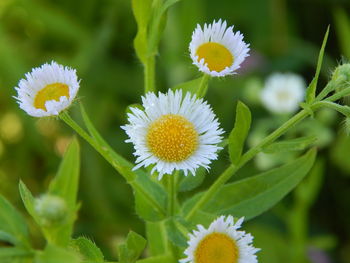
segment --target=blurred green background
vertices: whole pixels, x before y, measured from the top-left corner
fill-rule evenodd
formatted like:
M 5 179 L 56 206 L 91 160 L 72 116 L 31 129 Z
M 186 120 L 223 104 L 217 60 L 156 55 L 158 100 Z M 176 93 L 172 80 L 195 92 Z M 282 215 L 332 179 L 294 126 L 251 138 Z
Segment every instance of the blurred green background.
M 33 119 L 19 109 L 13 98 L 16 94 L 14 88 L 27 71 L 51 60 L 76 68 L 82 81 L 79 97 L 97 127 L 115 149 L 132 161 L 132 145 L 124 143 L 126 136 L 119 127 L 126 122 L 125 108 L 132 103 L 138 103 L 143 90 L 143 69 L 133 50 L 133 38 L 137 32 L 129 0 L 0 0 L 0 192 L 24 212 L 17 189 L 20 177 L 36 195 L 43 193 L 50 179 L 55 173 L 66 146 L 73 136 L 73 132 L 56 119 Z M 254 1 L 240 0 L 182 0 L 170 10 L 157 61 L 157 87 L 163 91 L 177 84 L 201 76 L 191 62 L 187 48 L 197 22 L 201 24 L 220 18 L 224 19 L 241 31 L 251 46 L 251 54 L 240 70 L 240 74 L 231 77 L 213 80 L 207 98 L 217 114 L 224 129 L 229 132 L 233 125 L 235 104 L 239 98 L 251 107 L 253 115 L 253 135 L 258 136 L 282 122 L 287 116 L 273 116 L 261 107 L 256 94 L 269 74 L 278 71 L 299 73 L 310 83 L 314 74 L 317 57 L 327 25 L 332 25 L 320 81 L 320 89 L 327 81 L 336 65 L 350 59 L 350 0 L 258 0 Z M 319 155 L 317 165 L 303 184 L 273 209 L 248 223 L 247 228 L 256 238 L 256 246 L 264 249 L 259 254 L 259 262 L 265 263 L 284 262 L 350 263 L 350 141 L 345 132 L 342 117 L 333 112 L 321 111 L 313 120 L 309 120 L 291 132 L 290 136 L 310 133 L 319 137 Z M 119 175 L 88 145 L 80 139 L 82 146 L 82 171 L 79 197 L 82 203 L 75 234 L 82 234 L 91 238 L 101 247 L 108 258 L 114 258 L 117 244 L 130 229 L 143 234 L 144 226 L 134 211 L 132 194 L 130 189 Z M 245 167 L 234 180 L 255 174 L 260 170 L 274 166 L 291 157 L 261 156 Z M 224 150 L 201 187 L 210 184 L 215 176 L 228 164 L 228 154 Z M 37 247 L 43 246 L 43 240 L 32 222 L 33 241 Z M 80 120 L 75 106 L 71 110 L 73 116 Z M 303 198 L 305 191 L 311 196 L 306 203 Z M 292 257 L 300 253 L 306 255 L 304 259 Z M 180 193 L 181 199 L 194 193 Z

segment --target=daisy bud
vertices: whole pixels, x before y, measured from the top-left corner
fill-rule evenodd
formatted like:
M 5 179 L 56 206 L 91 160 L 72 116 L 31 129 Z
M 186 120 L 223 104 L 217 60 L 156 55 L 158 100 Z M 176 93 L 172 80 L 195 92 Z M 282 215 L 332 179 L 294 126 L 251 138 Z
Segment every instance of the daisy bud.
M 60 197 L 48 194 L 46 194 L 36 199 L 35 204 L 35 210 L 39 216 L 41 221 L 41 224 L 46 227 L 55 226 L 63 223 L 66 219 L 68 210 L 65 201 Z
M 339 66 L 334 70 L 334 71 L 332 75 L 332 80 L 330 81 L 334 81 L 336 86 L 335 85 L 335 90 L 338 92 L 350 84 L 350 64 L 344 64 Z

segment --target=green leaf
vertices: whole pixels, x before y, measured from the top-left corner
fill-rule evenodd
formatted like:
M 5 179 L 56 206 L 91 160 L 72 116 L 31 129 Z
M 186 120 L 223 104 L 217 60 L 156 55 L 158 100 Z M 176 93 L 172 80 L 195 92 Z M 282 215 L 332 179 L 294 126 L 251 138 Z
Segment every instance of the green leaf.
M 15 260 L 19 260 L 29 258 L 33 256 L 33 255 L 32 251 L 21 248 L 15 247 L 8 247 L 2 248 L 1 246 L 0 251 L 0 262 L 3 263 L 11 263 L 18 262 Z
M 84 261 L 97 263 L 104 262 L 104 257 L 101 251 L 96 245 L 93 241 L 84 237 L 80 237 L 71 241 L 72 245 L 77 247 L 80 253 L 84 258 Z
M 196 170 L 196 175 L 194 176 L 191 175 L 185 176 L 182 174 L 181 175 L 182 180 L 180 181 L 178 190 L 181 192 L 190 191 L 196 188 L 201 185 L 205 178 L 205 174 L 206 172 L 205 168 L 201 167 L 200 168 Z
M 316 89 L 320 71 L 321 69 L 323 59 L 325 48 L 327 41 L 329 33 L 329 25 L 326 32 L 326 33 L 324 37 L 321 49 L 319 54 L 316 71 L 315 77 L 314 77 L 306 91 L 306 102 L 309 104 L 313 102 L 315 98 L 316 93 Z
M 307 206 L 310 207 L 314 202 L 318 195 L 320 188 L 322 185 L 325 165 L 324 160 L 320 159 L 318 159 L 315 163 L 309 174 L 301 184 L 296 188 L 295 193 L 295 194 L 297 198 L 302 204 Z
M 22 200 L 27 211 L 34 219 L 39 226 L 40 224 L 40 220 L 35 210 L 35 200 L 31 192 L 30 191 L 22 181 L 20 181 L 19 186 L 19 190 Z
M 49 244 L 45 249 L 44 251 L 38 251 L 35 256 L 34 263 L 81 263 L 82 261 L 79 255 L 73 251 L 59 247 L 55 246 Z
M 142 218 L 147 221 L 158 221 L 164 219 L 166 215 L 164 211 L 167 203 L 167 196 L 165 190 L 157 183 L 152 180 L 149 175 L 138 175 L 134 182 L 130 183 L 133 186 L 135 199 L 135 208 L 138 215 Z M 152 198 L 148 198 L 150 195 Z
M 146 64 L 147 59 L 148 55 L 148 25 L 151 17 L 152 11 L 152 0 L 132 0 L 132 9 L 137 23 L 138 29 L 136 36 L 134 40 L 134 47 L 137 55 L 143 64 Z
M 80 151 L 78 141 L 75 139 L 73 139 L 65 153 L 57 174 L 55 178 L 51 181 L 48 192 L 53 195 L 57 195 L 64 199 L 67 205 L 71 209 L 76 209 L 76 204 L 78 188 L 79 181 L 80 167 Z
M 167 234 L 168 237 L 172 243 L 179 247 L 185 248 L 187 245 L 187 231 L 185 227 L 177 220 L 174 218 L 169 218 L 165 223 Z
M 239 101 L 238 100 L 236 111 L 236 118 L 234 127 L 229 136 L 229 153 L 231 161 L 233 164 L 237 164 L 240 160 L 245 140 L 248 134 L 250 128 L 251 122 L 251 114 L 249 109 L 246 105 Z
M 28 238 L 29 240 L 28 233 L 27 224 L 22 216 L 4 197 L 0 195 L 0 238 L 4 241 L 12 243 L 18 246 L 28 247 L 29 245 Z
M 263 152 L 268 153 L 277 153 L 293 151 L 300 151 L 305 149 L 317 141 L 318 138 L 315 136 L 306 136 L 304 137 L 281 141 L 273 143 L 263 148 Z
M 333 12 L 333 16 L 335 21 L 335 27 L 340 46 L 341 46 L 341 53 L 343 53 L 345 57 L 350 58 L 350 20 L 348 14 L 348 13 L 345 9 L 341 8 L 335 8 Z
M 141 255 L 146 246 L 147 241 L 141 236 L 138 234 L 132 231 L 130 231 L 127 237 L 126 242 L 118 246 L 118 250 L 119 262 L 124 263 L 134 263 Z
M 46 238 L 50 240 L 55 244 L 58 244 L 64 246 L 68 244 L 70 240 L 73 230 L 73 225 L 76 218 L 76 212 L 78 208 L 77 201 L 77 196 L 79 183 L 80 165 L 80 151 L 78 141 L 75 139 L 73 139 L 66 151 L 57 174 L 55 178 L 51 181 L 48 192 L 49 194 L 58 196 L 62 198 L 65 202 L 69 210 L 66 223 L 57 228 L 51 229 L 46 229 Z
M 232 214 L 238 217 L 243 216 L 250 219 L 264 212 L 273 206 L 292 190 L 304 177 L 310 170 L 313 165 L 316 156 L 316 152 L 313 148 L 303 156 L 283 166 L 224 186 L 200 212 L 205 214 L 212 215 Z M 185 203 L 183 209 L 186 214 L 203 194 L 201 193 L 195 196 Z M 196 224 L 201 222 L 203 215 L 197 214 L 190 223 Z
M 182 90 L 183 94 L 185 94 L 188 92 L 190 92 L 192 94 L 196 94 L 196 93 L 198 89 L 201 84 L 202 80 L 203 77 L 202 77 L 192 80 L 179 84 L 174 87 L 173 86 L 173 90 Z

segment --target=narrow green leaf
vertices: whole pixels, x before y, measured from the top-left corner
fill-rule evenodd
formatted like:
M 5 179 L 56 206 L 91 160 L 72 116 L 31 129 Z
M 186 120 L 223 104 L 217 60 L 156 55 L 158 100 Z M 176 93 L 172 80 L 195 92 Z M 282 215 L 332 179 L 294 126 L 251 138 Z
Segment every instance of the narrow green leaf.
M 71 241 L 72 245 L 77 247 L 80 253 L 84 258 L 84 261 L 93 262 L 97 263 L 104 262 L 104 257 L 101 251 L 96 245 L 94 242 L 87 238 L 83 237 L 78 238 Z
M 73 251 L 59 247 L 55 246 L 49 244 L 45 249 L 44 251 L 38 251 L 35 256 L 34 263 L 81 263 L 82 261 L 79 255 Z
M 239 101 L 237 104 L 236 111 L 236 116 L 235 123 L 234 127 L 229 136 L 229 153 L 231 161 L 233 164 L 237 164 L 240 160 L 243 149 L 244 143 L 249 131 L 251 123 L 251 114 L 249 109 L 246 105 Z
M 243 216 L 250 219 L 264 212 L 273 206 L 299 184 L 299 183 L 310 170 L 313 165 L 316 156 L 316 152 L 313 148 L 303 156 L 283 166 L 230 184 L 224 186 L 200 212 L 194 217 L 191 223 L 195 224 L 200 223 L 203 217 L 200 213 L 216 216 L 224 214 L 232 214 L 238 217 Z M 189 211 L 196 202 L 204 193 L 199 193 L 184 204 L 183 208 L 184 212 Z
M 119 261 L 123 263 L 134 263 L 141 255 L 146 246 L 147 241 L 141 236 L 138 234 L 132 231 L 130 231 L 128 235 L 125 243 L 118 246 L 118 251 Z
M 22 181 L 20 181 L 19 186 L 19 190 L 22 200 L 27 211 L 34 219 L 36 222 L 36 223 L 40 225 L 40 221 L 38 216 L 35 210 L 35 200 L 31 192 L 30 191 Z
M 252 218 L 264 212 L 273 206 L 300 183 L 300 182 L 312 167 L 316 156 L 316 150 L 311 150 L 303 156 L 290 163 L 283 166 L 243 180 L 224 186 L 206 207 L 204 211 L 217 214 L 233 214 L 238 217 L 244 216 L 248 219 Z
M 190 92 L 192 94 L 196 94 L 196 93 L 198 89 L 201 84 L 202 80 L 202 77 L 195 79 L 179 84 L 174 87 L 173 86 L 173 90 L 182 90 L 183 94 L 185 94 L 188 92 Z
M 277 153 L 293 151 L 300 151 L 305 149 L 317 141 L 317 137 L 315 136 L 308 136 L 304 137 L 293 139 L 276 142 L 269 145 L 264 148 L 263 147 L 263 152 L 268 153 Z
M 76 209 L 76 204 L 78 188 L 79 181 L 80 167 L 80 151 L 78 141 L 75 139 L 73 139 L 65 153 L 57 174 L 50 184 L 48 193 L 59 196 L 65 200 L 68 207 L 72 209 Z
M 0 236 L 4 241 L 13 243 L 14 245 L 28 247 L 28 231 L 26 222 L 22 216 L 4 197 L 0 195 Z
M 132 9 L 137 23 L 138 29 L 138 31 L 134 40 L 134 47 L 137 55 L 143 64 L 146 64 L 148 53 L 147 55 L 148 49 L 148 27 L 152 12 L 152 0 L 132 0 Z
M 314 101 L 316 94 L 317 83 L 318 81 L 319 75 L 321 68 L 322 65 L 325 48 L 327 41 L 329 33 L 329 25 L 326 32 L 326 33 L 324 37 L 321 49 L 319 54 L 316 71 L 315 76 L 307 89 L 306 94 L 306 102 L 310 104 L 311 103 Z

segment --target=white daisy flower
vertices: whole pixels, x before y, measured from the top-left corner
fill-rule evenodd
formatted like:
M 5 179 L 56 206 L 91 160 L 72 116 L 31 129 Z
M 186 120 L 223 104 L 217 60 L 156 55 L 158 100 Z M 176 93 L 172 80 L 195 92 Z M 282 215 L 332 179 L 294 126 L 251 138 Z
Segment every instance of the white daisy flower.
M 129 124 L 122 127 L 130 138 L 125 142 L 130 142 L 134 144 L 135 151 L 133 155 L 137 156 L 135 169 L 155 164 L 151 172 L 158 171 L 160 180 L 164 174 L 170 174 L 175 170 L 183 170 L 186 176 L 189 170 L 195 176 L 195 170 L 201 166 L 208 169 L 211 161 L 217 158 L 218 143 L 222 141 L 221 135 L 223 131 L 219 126 L 218 121 L 211 108 L 203 99 L 197 99 L 196 96 L 189 93 L 183 98 L 181 90 L 173 91 L 169 90 L 167 94 L 159 93 L 157 97 L 154 93 L 147 93 L 142 99 L 144 110 L 137 108 L 131 108 L 131 113 L 128 114 L 128 118 Z
M 249 54 L 249 44 L 246 44 L 243 40 L 243 36 L 239 31 L 235 33 L 233 31 L 233 26 L 227 27 L 226 21 L 221 22 L 221 18 L 218 22 L 215 21 L 210 25 L 205 24 L 203 30 L 199 24 L 192 35 L 192 40 L 189 46 L 190 54 L 194 64 L 199 68 L 199 70 L 209 75 L 216 77 L 220 77 L 228 75 L 235 74 L 235 71 L 240 68 L 240 65 Z
M 198 231 L 194 229 L 193 234 L 189 234 L 190 239 L 188 242 L 188 247 L 184 252 L 187 257 L 179 261 L 182 263 L 254 263 L 258 262 L 255 254 L 260 250 L 256 248 L 251 244 L 253 240 L 253 236 L 245 231 L 238 231 L 244 219 L 243 217 L 234 223 L 233 216 L 224 217 L 226 216 L 221 216 L 211 223 L 208 229 L 205 229 L 202 225 L 198 225 Z
M 261 93 L 261 101 L 264 106 L 271 112 L 276 113 L 286 114 L 295 112 L 299 107 L 299 103 L 303 101 L 305 95 L 306 85 L 302 77 L 298 75 L 290 73 L 283 74 L 281 73 L 275 73 L 267 79 L 264 87 Z
M 26 79 L 21 79 L 16 89 L 18 94 L 16 98 L 21 109 L 22 109 L 30 115 L 34 117 L 41 117 L 57 115 L 62 111 L 70 106 L 75 98 L 79 88 L 79 81 L 77 77 L 76 72 L 74 69 L 60 65 L 53 61 L 51 64 L 45 64 L 40 67 L 32 69 L 32 72 L 26 74 Z

